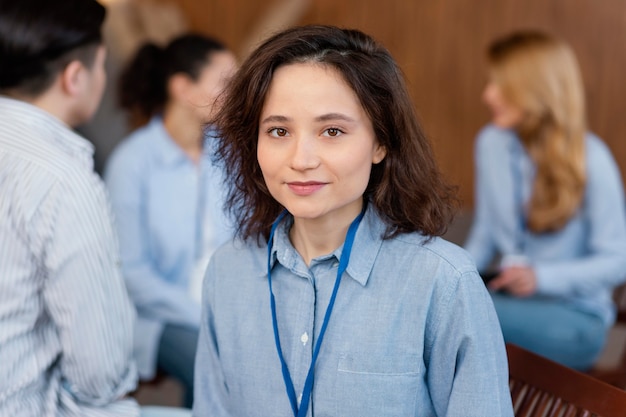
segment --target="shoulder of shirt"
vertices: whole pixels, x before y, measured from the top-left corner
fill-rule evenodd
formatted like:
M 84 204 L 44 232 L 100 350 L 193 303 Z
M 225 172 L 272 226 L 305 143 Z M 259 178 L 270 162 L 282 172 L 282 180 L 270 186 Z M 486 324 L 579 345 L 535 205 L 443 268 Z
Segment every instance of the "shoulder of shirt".
M 76 141 L 75 134 L 59 124 L 53 123 L 38 115 L 36 109 L 24 107 L 19 103 L 12 103 L 17 109 L 15 117 L 10 111 L 0 119 L 0 148 L 5 155 L 2 169 L 13 184 L 13 190 L 24 196 L 28 195 L 27 201 L 36 205 L 42 202 L 54 188 L 78 195 L 86 195 L 94 192 L 94 186 L 102 188 L 101 181 L 97 175 L 82 159 L 85 155 L 74 156 L 72 152 L 82 153 L 86 151 L 77 146 L 64 147 L 58 143 L 64 139 Z M 52 123 L 49 134 L 54 136 L 58 139 L 50 140 L 42 135 L 48 134 L 38 123 Z M 19 121 L 12 123 L 9 117 L 14 117 Z M 4 104 L 11 110 L 11 106 L 5 102 Z M 64 199 L 68 199 L 70 195 L 64 195 Z M 14 140 L 17 136 L 21 140 Z
M 476 272 L 476 267 L 473 260 L 467 251 L 459 246 L 440 237 L 433 237 L 429 239 L 419 233 L 406 233 L 393 238 L 387 241 L 393 246 L 392 250 L 397 250 L 404 251 L 407 257 L 413 255 L 416 259 L 427 260 L 431 259 L 447 265 L 450 269 L 461 275 L 470 272 Z
M 256 240 L 251 238 L 244 241 L 237 236 L 235 236 L 224 243 L 217 249 L 215 253 L 221 256 L 238 256 L 243 253 L 260 254 L 265 258 L 267 254 L 267 246 L 264 241 L 259 244 L 258 245 Z
M 148 153 L 154 148 L 154 136 L 156 127 L 154 121 L 138 128 L 120 141 L 116 146 L 111 155 L 111 157 L 118 155 L 126 155 L 130 154 L 134 157 Z
M 590 160 L 599 159 L 605 161 L 607 157 L 613 159 L 612 153 L 607 144 L 600 138 L 592 132 L 588 132 L 585 137 L 586 151 Z
M 96 173 L 88 170 L 78 162 L 61 150 L 53 146 L 49 146 L 45 141 L 37 142 L 40 145 L 35 152 L 30 152 L 23 150 L 19 150 L 7 149 L 8 152 L 15 161 L 21 161 L 22 169 L 28 170 L 28 181 L 65 182 L 71 182 L 70 178 L 79 178 L 92 175 L 97 177 Z M 16 173 L 21 175 L 26 173 Z
M 259 275 L 265 274 L 267 261 L 267 246 L 263 241 L 259 245 L 255 239 L 242 240 L 238 237 L 234 237 L 229 240 L 216 249 L 212 257 L 211 261 L 217 269 L 226 268 L 230 270 L 243 270 L 247 271 L 254 270 L 258 270 Z
M 261 278 L 267 275 L 267 245 L 264 244 L 258 245 L 255 240 L 242 241 L 239 237 L 235 237 L 224 243 L 215 251 L 211 257 L 204 280 L 204 285 L 219 286 L 224 285 L 228 287 L 233 282 L 231 278 L 237 279 L 238 285 L 253 285 L 257 278 Z
M 481 150 L 492 149 L 497 149 L 507 147 L 512 142 L 518 141 L 517 135 L 513 130 L 500 128 L 492 124 L 488 124 L 481 129 L 477 134 L 476 143 L 477 148 Z
M 7 196 L 19 207 L 18 212 L 27 219 L 31 218 L 44 207 L 46 201 L 55 201 L 51 204 L 103 204 L 105 199 L 102 181 L 95 172 L 90 171 L 63 152 L 51 147 L 34 154 L 26 154 L 19 152 L 13 154 L 15 172 L 9 174 L 13 183 L 11 194 Z M 12 167 L 4 167 L 10 172 Z

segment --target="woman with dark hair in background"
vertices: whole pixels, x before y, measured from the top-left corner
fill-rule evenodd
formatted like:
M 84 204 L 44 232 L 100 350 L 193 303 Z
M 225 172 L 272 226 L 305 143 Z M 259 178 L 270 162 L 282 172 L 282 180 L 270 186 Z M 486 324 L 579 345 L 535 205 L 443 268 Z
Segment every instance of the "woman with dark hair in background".
M 228 87 L 224 103 L 215 120 L 220 132 L 218 155 L 225 166 L 229 187 L 229 204 L 238 226 L 238 239 L 220 248 L 209 264 L 203 288 L 203 313 L 197 357 L 194 416 L 287 416 L 324 415 L 368 417 L 433 415 L 464 416 L 512 416 L 504 345 L 493 306 L 470 258 L 463 250 L 437 237 L 445 231 L 455 201 L 452 190 L 441 178 L 429 144 L 418 123 L 401 72 L 387 50 L 362 32 L 322 26 L 292 28 L 273 36 L 252 53 Z
M 120 241 L 123 271 L 131 297 L 138 311 L 135 351 L 141 378 L 152 378 L 157 367 L 180 380 L 185 388 L 185 405 L 191 408 L 193 391 L 193 368 L 200 315 L 200 281 L 209 256 L 216 247 L 232 236 L 223 212 L 222 173 L 211 164 L 213 133 L 203 128 L 214 110 L 216 100 L 235 67 L 235 57 L 219 41 L 200 35 L 189 34 L 176 38 L 164 49 L 150 43 L 141 48 L 122 75 L 119 94 L 122 106 L 129 111 L 135 120 L 148 119 L 149 123 L 132 134 L 117 147 L 107 164 L 104 178 L 109 189 Z
M 505 339 L 566 365 L 583 370 L 591 366 L 603 347 L 607 333 L 615 317 L 611 296 L 613 288 L 624 280 L 626 273 L 626 227 L 623 190 L 619 171 L 606 145 L 586 128 L 584 89 L 575 55 L 566 43 L 543 33 L 530 31 L 514 33 L 494 42 L 488 50 L 490 80 L 482 97 L 493 114 L 493 122 L 479 133 L 476 145 L 476 209 L 474 223 L 465 247 L 474 256 L 479 270 L 485 271 L 497 255 L 502 258 L 495 277 L 489 284 Z

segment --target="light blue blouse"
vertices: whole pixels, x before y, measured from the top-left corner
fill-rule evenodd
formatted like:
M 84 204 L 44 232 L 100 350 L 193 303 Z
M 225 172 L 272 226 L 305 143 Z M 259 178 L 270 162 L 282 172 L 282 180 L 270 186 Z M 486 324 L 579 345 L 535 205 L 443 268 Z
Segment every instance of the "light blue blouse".
M 232 232 L 223 213 L 224 189 L 221 171 L 211 163 L 212 146 L 211 135 L 207 135 L 203 156 L 199 165 L 194 164 L 169 136 L 160 117 L 155 117 L 149 124 L 133 133 L 116 148 L 107 164 L 105 178 L 109 191 L 120 241 L 123 272 L 129 292 L 138 312 L 138 322 L 136 327 L 135 348 L 140 377 L 151 378 L 155 371 L 158 345 L 164 324 L 169 323 L 198 328 L 200 319 L 200 304 L 190 296 L 189 283 L 195 264 L 231 237 Z
M 495 255 L 524 254 L 534 268 L 538 282 L 537 294 L 564 301 L 601 318 L 609 326 L 613 323 L 615 314 L 611 296 L 612 289 L 626 279 L 626 223 L 623 188 L 619 170 L 606 145 L 593 134 L 587 134 L 585 147 L 587 183 L 581 208 L 563 229 L 553 233 L 535 234 L 524 227 L 523 207 L 530 198 L 535 169 L 533 163 L 515 133 L 489 125 L 479 133 L 475 147 L 476 193 L 474 221 L 465 247 L 475 259 L 479 270 L 486 268 Z
M 384 223 L 370 205 L 357 232 L 349 264 L 340 286 L 315 369 L 315 381 L 308 416 L 394 417 L 399 416 L 513 416 L 508 384 L 507 361 L 501 332 L 491 300 L 469 256 L 461 249 L 439 238 L 424 242 L 424 237 L 416 233 L 383 240 Z M 198 349 L 193 415 L 198 417 L 253 416 L 293 417 L 284 383 L 273 335 L 267 275 L 267 246 L 236 241 L 220 248 L 209 264 L 203 290 L 203 312 Z M 313 351 L 333 287 L 342 248 L 312 260 L 309 268 L 288 240 L 288 231 L 292 221 L 289 217 L 278 227 L 272 251 L 272 281 L 282 350 L 293 380 L 297 397 L 301 394 Z

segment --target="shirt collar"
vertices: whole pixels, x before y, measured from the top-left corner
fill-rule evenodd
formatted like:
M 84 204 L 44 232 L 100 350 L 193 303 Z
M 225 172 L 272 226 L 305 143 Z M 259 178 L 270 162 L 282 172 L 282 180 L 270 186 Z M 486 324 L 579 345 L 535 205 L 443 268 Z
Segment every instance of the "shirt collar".
M 147 127 L 148 133 L 153 139 L 153 150 L 158 157 L 165 166 L 176 166 L 183 163 L 189 162 L 189 159 L 184 152 L 174 141 L 166 130 L 161 116 L 154 116 L 150 121 Z
M 93 163 L 94 145 L 87 140 L 76 133 L 67 125 L 56 117 L 42 109 L 34 105 L 24 101 L 2 96 L 0 99 L 0 114 L 4 119 L 11 120 L 18 120 L 29 128 L 38 133 L 37 137 L 49 142 L 53 146 L 79 162 L 88 168 L 93 170 Z M 24 141 L 28 137 L 24 135 Z
M 385 231 L 385 225 L 374 207 L 370 203 L 358 228 L 346 272 L 350 277 L 364 286 L 366 285 L 377 256 L 383 241 L 382 237 Z M 270 265 L 272 269 L 277 261 L 287 268 L 293 269 L 296 265 L 296 261 L 300 256 L 290 242 L 288 233 L 293 223 L 293 218 L 288 215 L 278 226 L 275 233 L 274 242 L 270 254 Z M 343 249 L 343 245 L 330 254 L 321 258 L 334 257 L 339 261 Z

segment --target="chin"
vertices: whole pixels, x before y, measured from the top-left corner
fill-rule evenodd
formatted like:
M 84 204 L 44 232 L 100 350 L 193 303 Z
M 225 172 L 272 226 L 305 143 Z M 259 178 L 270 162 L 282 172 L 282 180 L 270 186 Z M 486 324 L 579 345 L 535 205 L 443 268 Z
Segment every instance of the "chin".
M 508 121 L 496 118 L 491 122 L 494 124 L 494 125 L 502 129 L 509 129 L 513 127 L 513 124 L 509 123 Z
M 316 219 L 323 216 L 325 212 L 319 209 L 314 208 L 309 205 L 308 207 L 304 207 L 300 205 L 294 205 L 290 206 L 286 206 L 287 211 L 295 218 L 311 220 Z
M 72 127 L 77 127 L 82 125 L 90 121 L 94 116 L 96 112 L 97 108 L 90 108 L 86 106 L 79 109 L 73 114 L 72 121 Z
M 323 213 L 315 212 L 313 212 L 309 210 L 288 210 L 293 217 L 299 219 L 313 220 L 319 218 L 323 215 Z

